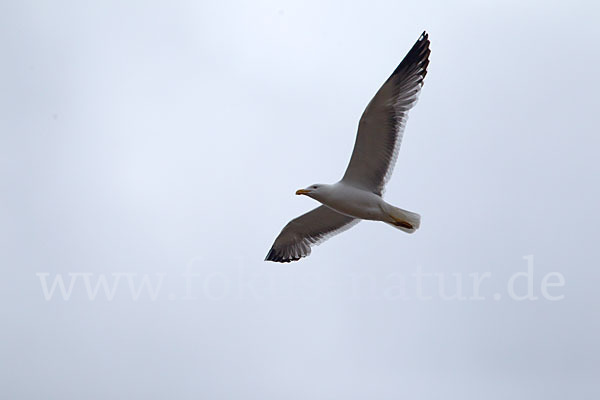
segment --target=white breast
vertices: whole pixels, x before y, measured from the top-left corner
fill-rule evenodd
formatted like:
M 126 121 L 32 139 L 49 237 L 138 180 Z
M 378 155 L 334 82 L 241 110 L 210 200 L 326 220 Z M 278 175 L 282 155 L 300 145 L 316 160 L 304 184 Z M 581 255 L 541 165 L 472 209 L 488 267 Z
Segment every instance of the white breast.
M 374 193 L 357 188 L 341 182 L 330 186 L 330 190 L 319 200 L 325 205 L 343 214 L 356 218 L 371 220 L 380 220 L 384 217 L 383 206 L 385 204 L 382 198 Z

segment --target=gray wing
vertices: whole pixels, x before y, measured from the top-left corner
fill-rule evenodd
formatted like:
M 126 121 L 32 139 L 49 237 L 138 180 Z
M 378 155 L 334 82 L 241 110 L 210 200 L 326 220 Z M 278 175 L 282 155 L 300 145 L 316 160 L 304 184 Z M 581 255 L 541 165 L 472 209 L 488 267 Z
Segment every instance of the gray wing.
M 379 90 L 366 108 L 360 120 L 355 146 L 348 167 L 342 180 L 368 191 L 381 195 L 387 182 L 391 176 L 400 145 L 409 110 L 414 106 L 423 83 L 429 62 L 428 58 L 430 53 L 428 34 L 424 32 L 396 69 Z
M 346 230 L 357 224 L 360 220 L 349 217 L 339 213 L 325 206 L 320 206 L 290 221 L 282 230 L 267 255 L 264 261 L 272 261 L 285 263 L 299 260 L 300 258 L 308 256 L 311 252 L 311 246 L 319 244 L 330 237 Z

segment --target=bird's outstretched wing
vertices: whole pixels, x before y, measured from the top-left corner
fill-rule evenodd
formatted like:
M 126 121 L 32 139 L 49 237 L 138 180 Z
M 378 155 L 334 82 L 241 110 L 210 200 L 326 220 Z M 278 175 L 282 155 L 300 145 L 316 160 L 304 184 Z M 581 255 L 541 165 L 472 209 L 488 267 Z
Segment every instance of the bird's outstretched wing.
M 342 180 L 368 191 L 381 195 L 387 182 L 391 175 L 397 156 L 407 118 L 408 112 L 415 104 L 426 74 L 429 62 L 428 58 L 430 53 L 428 34 L 424 32 L 396 69 L 379 90 L 367 106 L 360 120 L 355 146 L 348 167 Z
M 266 257 L 264 261 L 272 261 L 285 263 L 298 260 L 309 255 L 311 251 L 311 246 L 319 244 L 330 237 L 346 230 L 357 224 L 360 220 L 341 214 L 325 206 L 320 206 L 292 220 L 283 228 Z

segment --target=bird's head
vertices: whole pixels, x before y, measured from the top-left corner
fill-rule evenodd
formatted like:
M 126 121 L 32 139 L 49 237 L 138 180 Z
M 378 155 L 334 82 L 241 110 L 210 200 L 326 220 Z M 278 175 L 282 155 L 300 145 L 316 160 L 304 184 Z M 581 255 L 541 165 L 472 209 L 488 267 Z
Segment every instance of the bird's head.
M 320 184 L 314 184 L 302 189 L 300 189 L 296 191 L 296 195 L 305 195 L 316 199 L 317 198 L 321 195 L 326 185 Z

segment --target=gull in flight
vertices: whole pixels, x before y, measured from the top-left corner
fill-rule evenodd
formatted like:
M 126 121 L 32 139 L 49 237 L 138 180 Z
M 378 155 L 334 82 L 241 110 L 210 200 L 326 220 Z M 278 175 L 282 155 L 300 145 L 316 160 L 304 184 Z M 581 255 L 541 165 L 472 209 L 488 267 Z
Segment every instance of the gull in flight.
M 362 220 L 382 221 L 408 233 L 413 233 L 420 226 L 420 215 L 394 206 L 384 201 L 382 197 L 384 188 L 390 177 L 396 160 L 409 110 L 415 105 L 426 75 L 430 52 L 428 34 L 424 31 L 409 52 L 368 104 L 360 119 L 354 149 L 347 169 L 342 179 L 335 184 L 314 184 L 296 192 L 296 195 L 306 195 L 322 203 L 322 205 L 292 220 L 283 228 L 266 257 L 264 261 L 285 262 L 296 261 L 310 254 L 312 246 L 320 243 L 332 236 L 350 228 Z

